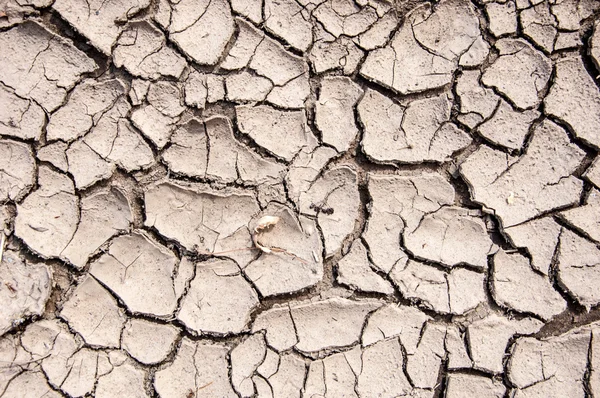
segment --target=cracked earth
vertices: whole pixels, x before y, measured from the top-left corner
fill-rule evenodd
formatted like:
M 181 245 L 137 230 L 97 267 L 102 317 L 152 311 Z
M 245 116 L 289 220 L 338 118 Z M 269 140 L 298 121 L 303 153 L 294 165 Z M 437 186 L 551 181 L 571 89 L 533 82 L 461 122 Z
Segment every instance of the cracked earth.
M 271 398 L 404 397 L 437 398 L 600 397 L 600 2 L 587 0 L 0 0 L 0 397 L 267 397 Z

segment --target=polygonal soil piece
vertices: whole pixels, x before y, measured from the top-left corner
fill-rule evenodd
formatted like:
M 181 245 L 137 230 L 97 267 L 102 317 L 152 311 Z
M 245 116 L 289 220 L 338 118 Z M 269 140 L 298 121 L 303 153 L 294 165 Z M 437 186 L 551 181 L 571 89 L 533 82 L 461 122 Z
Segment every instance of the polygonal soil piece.
M 98 367 L 100 362 L 107 359 L 104 352 L 83 347 L 83 340 L 70 332 L 67 325 L 57 319 L 53 320 L 43 320 L 29 325 L 21 337 L 22 346 L 32 353 L 34 357 L 42 359 L 41 365 L 51 385 L 72 396 L 84 396 L 94 390 L 98 373 L 103 371 Z
M 341 166 L 326 172 L 314 182 L 305 194 L 301 193 L 298 202 L 301 213 L 311 216 L 315 216 L 324 238 L 325 244 L 325 255 L 330 256 L 340 249 L 344 240 L 353 230 L 359 216 L 360 202 L 356 172 L 351 167 Z
M 158 81 L 150 85 L 147 95 L 147 99 L 150 105 L 151 105 L 164 115 L 173 118 L 179 116 L 186 108 L 183 104 L 183 94 L 180 86 L 174 82 L 166 81 Z
M 282 86 L 301 75 L 308 73 L 308 66 L 304 59 L 289 52 L 278 42 L 262 34 L 261 40 L 253 52 L 255 53 L 250 57 L 248 66 L 258 74 L 269 79 L 277 86 Z
M 265 330 L 265 339 L 269 346 L 278 351 L 284 351 L 293 347 L 298 341 L 293 320 L 292 319 L 289 305 L 277 306 L 258 314 L 252 326 L 252 333 Z
M 176 78 L 180 77 L 187 64 L 184 58 L 172 49 L 166 45 L 166 40 L 163 33 L 146 21 L 142 21 L 129 24 L 126 30 L 120 36 L 113 52 L 113 60 L 116 67 L 123 67 L 132 74 L 147 79 L 157 79 L 161 76 L 170 76 Z
M 16 95 L 14 90 L 0 83 L 0 135 L 10 136 L 26 140 L 39 140 L 45 121 L 45 112 L 38 104 L 33 101 L 24 99 Z
M 128 95 L 130 99 L 132 104 L 135 106 L 141 105 L 145 101 L 151 82 L 146 80 L 136 78 L 132 80 L 130 89 Z
M 499 305 L 516 311 L 533 314 L 538 316 L 546 321 L 565 310 L 567 305 L 563 298 L 553 287 L 548 277 L 537 273 L 530 267 L 528 259 L 518 253 L 508 254 L 501 249 L 494 257 L 494 264 L 491 282 L 491 292 L 494 299 Z
M 321 131 L 323 143 L 329 144 L 336 148 L 339 152 L 343 152 L 347 150 L 358 134 L 358 129 L 355 124 L 354 113 L 354 108 L 358 100 L 363 95 L 363 90 L 355 83 L 351 79 L 344 77 L 327 77 L 321 81 L 321 86 L 315 112 L 315 123 L 318 129 Z
M 39 148 L 36 155 L 38 160 L 51 163 L 55 167 L 60 170 L 64 172 L 68 172 L 68 163 L 66 155 L 66 151 L 68 147 L 68 144 L 60 141 L 50 144 L 44 146 Z
M 267 250 L 257 259 L 244 268 L 245 274 L 254 284 L 262 296 L 269 296 L 286 293 L 291 293 L 317 284 L 323 277 L 322 243 L 315 221 L 302 215 L 296 216 L 289 208 L 274 204 L 268 207 L 262 214 L 271 216 L 279 217 L 279 221 L 272 227 L 259 234 L 255 234 L 255 241 Z M 255 225 L 258 220 L 254 219 L 251 225 Z
M 0 46 L 3 50 L 0 56 L 0 82 L 14 90 L 16 95 L 20 97 L 34 100 L 48 112 L 52 112 L 62 104 L 68 92 L 76 83 L 82 74 L 94 71 L 98 65 L 84 53 L 76 48 L 71 42 L 56 35 L 34 21 L 28 21 L 0 34 Z
M 161 324 L 141 319 L 131 319 L 126 322 L 123 332 L 122 341 L 123 348 L 134 358 L 141 363 L 149 365 L 160 363 L 166 358 L 173 349 L 176 340 L 179 335 L 179 330 L 170 324 Z
M 416 308 L 411 306 L 404 306 L 396 304 L 388 304 L 380 308 L 371 314 L 362 333 L 361 342 L 363 347 L 371 345 L 379 341 L 392 337 L 399 337 L 406 352 L 411 354 L 415 352 L 421 337 L 423 327 L 430 317 Z
M 467 369 L 472 368 L 472 361 L 466 347 L 464 333 L 455 325 L 447 326 L 445 343 L 448 360 L 448 370 Z
M 168 27 L 169 37 L 185 54 L 196 62 L 203 65 L 215 65 L 219 60 L 234 31 L 234 23 L 229 4 L 226 0 L 187 0 L 171 4 L 172 10 L 170 22 Z
M 361 396 L 367 396 L 391 398 L 406 395 L 412 390 L 411 385 L 403 370 L 403 354 L 401 346 L 397 338 L 386 339 L 364 349 L 362 353 L 362 371 L 358 376 L 356 389 Z
M 588 363 L 591 332 L 588 327 L 576 329 L 562 335 L 539 339 L 528 337 L 519 338 L 513 347 L 507 368 L 508 381 L 517 388 L 516 396 L 551 396 L 557 392 L 571 397 L 584 396 L 587 389 L 585 383 Z
M 250 320 L 250 313 L 259 302 L 257 294 L 252 287 L 241 274 L 238 266 L 232 260 L 209 260 L 211 261 L 196 264 L 196 274 L 190 285 L 189 289 L 181 302 L 181 308 L 176 317 L 185 324 L 187 328 L 197 333 L 210 333 L 223 334 L 240 333 L 246 329 Z
M 413 353 L 407 353 L 406 367 L 407 373 L 414 387 L 425 389 L 435 389 L 442 364 L 442 360 L 445 356 L 446 352 L 445 347 L 446 327 L 442 325 L 430 323 L 426 323 L 417 347 Z
M 378 18 L 377 10 L 368 4 L 362 4 L 347 0 L 338 1 L 326 0 L 320 4 L 318 8 L 313 13 L 314 17 L 321 23 L 327 32 L 336 37 L 343 35 L 352 37 L 360 34 L 367 30 Z
M 480 211 L 467 209 L 453 206 L 439 208 L 439 210 L 425 215 L 414 230 L 412 228 L 404 232 L 404 244 L 407 250 L 417 257 L 428 261 L 432 261 L 450 268 L 459 264 L 468 264 L 481 269 L 487 268 L 487 257 L 494 249 L 494 245 L 487 233 L 486 227 Z
M 425 174 L 418 176 L 392 176 L 369 174 L 368 189 L 372 202 L 369 216 L 363 237 L 370 252 L 373 265 L 383 272 L 388 273 L 398 262 L 406 261 L 406 255 L 400 245 L 401 236 L 406 227 L 410 231 L 415 229 L 424 215 L 437 211 L 443 206 L 453 204 L 455 199 L 455 193 L 453 188 L 440 174 Z
M 575 136 L 583 140 L 596 148 L 600 147 L 600 92 L 593 79 L 587 71 L 579 55 L 560 59 L 556 61 L 556 76 L 548 94 L 544 100 L 545 112 L 558 118 L 569 124 L 573 130 Z
M 461 164 L 460 171 L 468 184 L 472 199 L 491 209 L 499 218 L 505 228 L 520 224 L 543 213 L 554 209 L 571 205 L 579 202 L 583 182 L 571 175 L 577 168 L 584 157 L 584 152 L 571 142 L 565 130 L 549 120 L 545 120 L 535 127 L 527 152 L 519 157 L 513 157 L 483 145 Z
M 293 47 L 301 51 L 306 51 L 312 42 L 312 25 L 310 19 L 310 15 L 294 0 L 266 0 L 264 6 L 265 28 L 276 36 L 280 37 Z
M 373 160 L 379 162 L 419 163 L 426 161 L 433 161 L 442 162 L 448 160 L 454 152 L 467 146 L 471 141 L 470 136 L 453 124 L 449 123 L 451 103 L 446 93 L 430 98 L 413 100 L 406 109 L 395 103 L 389 98 L 369 88 L 357 107 L 360 119 L 364 127 L 364 135 L 361 143 L 364 153 Z
M 162 158 L 170 170 L 175 173 L 193 177 L 205 177 L 206 173 L 209 153 L 207 145 L 208 141 L 204 123 L 199 120 L 194 118 L 179 126 L 173 133 L 170 139 L 171 145 L 162 152 Z
M 48 384 L 46 377 L 42 371 L 26 371 L 21 373 L 12 379 L 4 391 L 2 397 L 5 398 L 22 398 L 25 391 L 27 396 L 34 397 L 59 398 L 64 396 L 51 388 Z
M 150 0 L 129 0 L 114 2 L 107 2 L 99 0 L 94 0 L 87 2 L 74 4 L 66 0 L 56 0 L 52 7 L 56 11 L 79 32 L 89 40 L 89 43 L 105 54 L 110 56 L 112 48 L 122 30 L 123 23 L 137 13 L 150 5 Z
M 592 189 L 588 194 L 585 205 L 565 211 L 560 213 L 560 217 L 569 224 L 589 237 L 596 242 L 600 242 L 600 192 L 596 189 Z
M 225 89 L 224 85 L 225 77 L 221 75 L 201 73 L 193 69 L 183 84 L 184 96 L 184 100 L 186 105 L 195 107 L 203 110 L 207 103 L 213 103 L 225 99 Z
M 281 356 L 278 368 L 274 374 L 268 378 L 268 382 L 271 387 L 272 397 L 281 397 L 300 398 L 303 385 L 306 373 L 306 364 L 303 358 L 298 355 L 293 353 L 289 353 Z
M 229 380 L 227 355 L 229 350 L 226 346 L 219 344 L 212 344 L 208 342 L 195 342 L 184 336 L 173 362 L 156 372 L 154 380 L 154 387 L 160 396 L 166 398 L 183 397 L 191 391 L 198 397 L 213 397 L 236 398 L 237 396 L 232 387 Z
M 600 291 L 596 288 L 600 282 L 600 249 L 594 244 L 566 229 L 563 229 L 560 238 L 557 279 L 560 286 L 564 289 L 576 300 L 582 305 L 589 309 L 600 302 Z
M 399 20 L 399 15 L 392 9 L 377 20 L 368 30 L 353 38 L 353 41 L 361 48 L 365 50 L 372 50 L 384 46 L 389 41 L 390 37 L 397 27 Z
M 254 54 L 258 46 L 265 37 L 263 32 L 256 28 L 251 24 L 241 18 L 236 18 L 235 21 L 239 31 L 236 39 L 225 59 L 221 62 L 220 67 L 226 70 L 234 70 L 241 69 L 248 65 Z
M 294 78 L 282 86 L 274 86 L 265 100 L 274 106 L 289 109 L 297 109 L 304 108 L 305 102 L 311 91 L 309 79 L 309 74 L 307 71 L 302 74 Z
M 530 8 L 524 10 L 520 12 L 519 16 L 523 31 L 523 34 L 530 39 L 548 53 L 551 53 L 554 49 L 554 45 L 557 34 L 557 18 L 552 14 L 549 3 L 541 2 L 540 3 Z
M 236 107 L 237 123 L 241 132 L 248 135 L 259 145 L 275 155 L 287 161 L 291 161 L 300 150 L 313 142 L 314 138 L 307 125 L 304 111 L 282 111 L 266 105 L 250 106 L 245 105 Z
M 21 200 L 29 191 L 35 183 L 36 164 L 30 146 L 19 142 L 7 139 L 0 139 L 0 201 L 4 201 L 8 200 L 17 201 Z
M 50 6 L 53 1 L 51 0 L 31 0 L 18 2 L 18 0 L 3 0 L 0 21 L 0 28 L 7 28 L 23 22 L 27 17 L 37 17 L 41 13 L 35 8 L 44 8 Z
M 132 221 L 133 217 L 129 202 L 122 192 L 117 188 L 113 188 L 107 191 L 100 191 L 82 198 L 80 208 L 81 218 L 76 231 L 66 248 L 62 251 L 61 256 L 80 269 L 85 266 L 90 256 L 103 244 L 113 236 L 128 229 Z
M 133 398 L 149 398 L 150 396 L 146 390 L 146 382 L 147 374 L 145 370 L 134 365 L 133 361 L 129 359 L 121 352 L 114 352 L 119 354 L 117 359 L 110 358 L 113 366 L 109 373 L 99 376 L 95 392 L 95 397 L 102 398 L 108 398 L 120 396 L 127 396 Z
M 246 398 L 252 397 L 256 393 L 256 389 L 251 378 L 258 368 L 264 361 L 267 354 L 265 340 L 262 334 L 258 333 L 252 335 L 232 349 L 230 353 L 231 371 L 231 378 L 233 387 L 237 393 Z
M 118 307 L 117 302 L 110 293 L 91 276 L 87 276 L 75 289 L 72 295 L 64 304 L 59 316 L 67 321 L 71 329 L 80 334 L 88 345 L 119 348 L 120 344 L 120 337 L 126 318 L 122 310 Z
M 262 14 L 262 10 L 263 0 L 230 0 L 232 10 L 239 14 L 244 16 L 256 24 L 260 24 L 263 20 Z
M 319 40 L 314 43 L 309 52 L 308 58 L 315 73 L 319 74 L 331 70 L 341 69 L 345 75 L 350 75 L 354 73 L 364 56 L 364 52 L 359 48 L 349 39 L 345 37 L 340 37 L 334 41 Z
M 0 266 L 0 273 L 3 285 L 0 289 L 0 300 L 3 304 L 0 310 L 0 336 L 32 316 L 38 316 L 43 313 L 52 289 L 52 272 L 44 263 L 37 264 L 25 263 L 15 252 L 5 251 Z
M 600 157 L 596 157 L 592 163 L 586 171 L 584 172 L 583 177 L 585 178 L 594 185 L 597 187 L 595 188 L 600 188 Z
M 496 380 L 481 376 L 466 374 L 450 374 L 447 379 L 446 394 L 447 398 L 477 397 L 480 398 L 501 398 L 505 396 L 506 388 L 505 386 Z
M 147 105 L 136 109 L 132 113 L 130 118 L 134 126 L 140 130 L 158 149 L 161 149 L 168 143 L 172 133 L 179 118 L 172 118 L 162 113 L 152 105 Z
M 469 346 L 471 355 L 475 369 L 496 374 L 503 372 L 503 360 L 505 356 L 506 347 L 510 339 L 516 334 L 532 334 L 537 332 L 544 325 L 541 321 L 531 318 L 524 318 L 520 320 L 514 320 L 494 314 L 492 314 L 485 318 L 474 322 L 469 325 L 467 329 L 467 339 Z
M 272 89 L 273 85 L 271 81 L 264 77 L 254 75 L 247 71 L 244 71 L 239 73 L 228 75 L 225 80 L 225 85 L 227 93 L 227 99 L 232 102 L 238 103 L 263 101 Z
M 128 235 L 122 235 L 112 240 L 105 254 L 91 264 L 89 272 L 117 295 L 133 313 L 142 313 L 158 317 L 166 317 L 172 314 L 177 307 L 178 298 L 175 294 L 173 287 L 174 273 L 177 259 L 173 253 L 153 242 L 142 233 L 135 233 Z
M 522 112 L 514 110 L 510 104 L 503 100 L 500 100 L 500 104 L 495 110 L 493 116 L 478 127 L 478 132 L 493 143 L 514 150 L 521 149 L 528 134 L 532 123 L 540 116 L 540 112 L 534 109 L 528 110 Z
M 113 79 L 99 82 L 91 79 L 83 82 L 74 88 L 66 104 L 51 115 L 47 128 L 47 140 L 59 140 L 70 142 L 87 133 L 109 109 L 113 107 L 117 98 L 125 93 L 125 88 L 124 83 L 117 79 Z
M 489 68 L 485 70 L 481 79 L 483 84 L 494 87 L 508 98 L 518 109 L 525 109 L 535 107 L 541 102 L 540 96 L 548 83 L 552 70 L 552 63 L 544 54 L 534 48 L 528 43 L 521 39 L 501 39 L 496 42 L 495 46 L 500 55 Z
M 208 162 L 205 168 L 207 177 L 226 183 L 237 181 L 242 181 L 247 184 L 257 185 L 281 180 L 285 169 L 282 164 L 263 158 L 241 143 L 234 136 L 233 129 L 229 119 L 221 116 L 215 116 L 204 121 L 209 149 Z
M 93 185 L 99 181 L 107 179 L 111 177 L 115 169 L 115 165 L 107 161 L 101 157 L 88 145 L 83 141 L 77 141 L 70 145 L 65 153 L 67 158 L 69 173 L 73 176 L 77 190 L 83 190 Z
M 551 6 L 552 13 L 558 21 L 559 25 L 559 29 L 575 31 L 579 29 L 582 21 L 593 14 L 600 6 L 595 0 L 564 0 L 559 2 L 553 2 Z
M 354 389 L 356 382 L 356 376 L 345 353 L 339 353 L 328 356 L 322 360 L 311 362 L 309 369 L 309 374 L 303 390 L 303 396 L 325 396 L 331 394 L 331 396 L 348 397 L 358 397 Z
M 485 275 L 480 273 L 461 268 L 455 268 L 449 272 L 445 272 L 438 269 L 409 259 L 405 264 L 398 263 L 390 273 L 390 277 L 404 298 L 415 300 L 424 307 L 443 314 L 462 314 L 473 309 L 486 300 L 485 287 Z
M 39 188 L 24 199 L 22 203 L 17 205 L 17 215 L 15 221 L 15 235 L 24 241 L 29 248 L 44 258 L 59 257 L 72 240 L 78 226 L 80 218 L 79 201 L 78 197 L 74 195 L 74 189 L 72 181 L 65 175 L 54 171 L 46 166 L 40 166 L 38 180 Z
M 291 200 L 298 204 L 299 198 L 301 194 L 307 191 L 325 166 L 337 153 L 335 149 L 329 147 L 321 146 L 316 147 L 310 146 L 303 149 L 296 157 L 291 165 L 289 170 L 285 177 L 288 194 Z
M 515 226 L 503 229 L 505 233 L 516 247 L 526 248 L 531 257 L 531 267 L 535 270 L 545 275 L 549 274 L 550 267 L 559 239 L 561 233 L 562 227 L 554 221 L 552 217 L 546 217 L 535 219 Z
M 500 98 L 492 89 L 484 87 L 479 83 L 481 76 L 481 72 L 477 70 L 465 70 L 458 78 L 456 84 L 456 92 L 460 100 L 460 113 L 457 118 L 462 123 L 471 128 L 474 128 L 492 116 L 498 107 Z
M 394 290 L 390 283 L 375 272 L 370 266 L 367 254 L 367 250 L 360 240 L 354 242 L 348 254 L 341 259 L 337 265 L 337 275 L 336 279 L 339 283 L 349 287 L 350 289 L 367 292 L 376 292 L 384 294 L 393 294 Z
M 433 11 L 428 4 L 413 9 L 388 46 L 370 52 L 359 72 L 367 78 L 403 94 L 423 91 L 443 86 L 451 82 L 452 76 L 457 66 L 458 59 L 473 43 L 480 36 L 479 22 L 472 7 L 468 3 L 455 0 L 446 0 L 437 4 Z
M 215 251 L 218 244 L 223 245 L 241 229 L 249 231 L 247 226 L 254 215 L 258 213 L 259 208 L 254 196 L 242 191 L 218 191 L 199 185 L 198 189 L 182 187 L 165 181 L 152 187 L 145 193 L 146 226 L 156 228 L 159 233 L 170 239 L 175 239 L 187 249 L 201 252 L 205 254 Z M 246 232 L 250 243 L 250 233 Z
M 296 330 L 298 342 L 294 347 L 301 352 L 312 353 L 327 349 L 332 349 L 354 345 L 359 341 L 363 323 L 368 314 L 382 305 L 376 301 L 355 301 L 338 297 L 325 300 L 298 304 L 290 306 L 290 311 Z
M 498 37 L 506 34 L 517 33 L 517 13 L 514 1 L 507 1 L 503 3 L 491 1 L 485 5 L 485 9 L 489 22 L 489 29 L 494 36 Z
M 478 37 L 469 48 L 465 53 L 463 53 L 459 59 L 459 65 L 461 66 L 468 67 L 479 66 L 485 61 L 489 54 L 490 46 L 486 40 L 482 37 Z

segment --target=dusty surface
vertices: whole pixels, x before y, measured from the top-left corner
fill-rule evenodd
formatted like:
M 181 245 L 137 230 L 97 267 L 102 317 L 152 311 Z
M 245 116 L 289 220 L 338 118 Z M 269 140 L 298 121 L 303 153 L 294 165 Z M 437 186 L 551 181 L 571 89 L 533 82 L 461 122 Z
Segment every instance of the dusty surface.
M 600 2 L 589 0 L 0 0 L 0 397 L 267 397 L 271 398 L 406 397 L 436 398 L 599 397 L 600 389 Z

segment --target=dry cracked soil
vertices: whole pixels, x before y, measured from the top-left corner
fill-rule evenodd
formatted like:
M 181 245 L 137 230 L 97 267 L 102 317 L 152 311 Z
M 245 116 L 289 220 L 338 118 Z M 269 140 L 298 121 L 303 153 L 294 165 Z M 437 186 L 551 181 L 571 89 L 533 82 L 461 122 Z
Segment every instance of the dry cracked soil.
M 343 398 L 411 397 L 430 398 L 600 397 L 600 1 L 589 0 L 0 0 L 0 397 L 190 398 L 194 397 Z

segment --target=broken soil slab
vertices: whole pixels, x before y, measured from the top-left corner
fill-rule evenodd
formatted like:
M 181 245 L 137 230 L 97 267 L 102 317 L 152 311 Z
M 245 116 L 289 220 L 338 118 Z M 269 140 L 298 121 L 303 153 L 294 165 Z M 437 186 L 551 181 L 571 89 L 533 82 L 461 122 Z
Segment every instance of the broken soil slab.
M 204 65 L 215 65 L 219 60 L 234 31 L 234 23 L 229 3 L 225 0 L 187 0 L 171 4 L 172 11 L 169 26 L 167 27 L 169 34 L 169 39 L 179 47 L 183 53 L 199 64 Z M 220 29 L 215 29 L 216 25 Z
M 557 273 L 557 278 L 559 285 L 569 293 L 575 300 L 588 309 L 596 305 L 600 302 L 600 293 L 597 288 L 600 278 L 600 269 L 597 264 L 600 264 L 600 249 L 593 243 L 566 229 L 563 229 L 560 239 Z
M 405 261 L 403 265 L 401 261 L 396 264 L 390 273 L 390 277 L 404 298 L 415 301 L 423 307 L 444 314 L 456 314 L 461 315 L 475 308 L 480 304 L 486 301 L 485 284 L 485 274 L 479 273 L 461 268 L 456 268 L 447 273 L 431 266 L 411 260 Z
M 315 139 L 307 124 L 304 111 L 282 111 L 272 107 L 264 105 L 252 106 L 236 106 L 237 124 L 241 132 L 247 135 L 254 140 L 257 144 L 276 156 L 286 161 L 291 161 L 300 150 L 312 143 Z
M 361 143 L 362 149 L 367 156 L 377 162 L 420 163 L 426 161 L 445 162 L 455 152 L 469 145 L 471 138 L 468 134 L 449 121 L 451 107 L 451 103 L 448 92 L 429 98 L 413 100 L 406 108 L 394 102 L 388 97 L 374 90 L 368 89 L 357 107 L 360 120 L 364 128 L 364 134 Z
M 578 203 L 584 182 L 571 175 L 577 168 L 586 154 L 577 146 L 572 144 L 565 130 L 549 120 L 545 120 L 535 127 L 527 152 L 518 157 L 512 157 L 503 152 L 484 146 L 479 147 L 460 167 L 460 172 L 468 184 L 472 199 L 492 210 L 500 219 L 504 228 L 522 223 L 548 211 Z
M 156 372 L 153 383 L 155 389 L 161 397 L 170 398 L 185 396 L 190 391 L 197 391 L 198 396 L 232 398 L 238 397 L 230 383 L 227 356 L 229 348 L 221 344 L 215 344 L 204 341 L 192 341 L 188 337 L 184 337 L 178 349 L 174 361 Z
M 75 289 L 71 296 L 64 304 L 60 313 L 60 317 L 67 321 L 71 329 L 80 334 L 88 345 L 117 348 L 122 344 L 120 340 L 126 317 L 113 296 L 99 283 L 92 276 L 87 276 Z
M 22 323 L 28 318 L 41 315 L 44 311 L 52 289 L 52 270 L 43 263 L 37 264 L 26 262 L 13 251 L 5 251 L 0 266 L 0 273 L 3 285 L 0 289 L 0 300 L 4 303 L 0 310 L 0 336 Z
M 433 7 L 427 4 L 416 8 L 406 17 L 405 21 L 388 46 L 371 51 L 362 66 L 360 72 L 363 76 L 384 86 L 404 94 L 419 92 L 444 86 L 451 82 L 453 74 L 457 67 L 458 59 L 477 39 L 480 35 L 478 19 L 472 6 L 468 3 L 455 0 L 445 0 Z
M 6 139 L 0 139 L 0 201 L 4 201 L 8 200 L 17 201 L 21 200 L 33 187 L 35 183 L 36 165 L 34 157 L 30 146 L 17 141 Z
M 113 52 L 113 59 L 116 67 L 123 67 L 133 75 L 146 79 L 157 79 L 162 76 L 167 76 L 179 78 L 187 65 L 186 60 L 174 50 L 166 45 L 166 40 L 162 32 L 147 22 L 134 22 L 129 25 L 119 38 Z
M 121 299 L 131 312 L 145 314 L 158 317 L 168 317 L 176 310 L 178 297 L 176 296 L 173 287 L 174 272 L 178 260 L 173 253 L 150 240 L 145 234 L 136 232 L 129 235 L 122 235 L 112 240 L 104 254 L 91 264 L 89 271 L 95 278 L 112 291 Z
M 556 76 L 548 94 L 544 100 L 545 112 L 560 119 L 569 124 L 575 136 L 596 148 L 600 147 L 600 92 L 593 79 L 589 74 L 579 56 L 572 56 L 560 59 L 556 63 Z
M 13 89 L 18 96 L 35 101 L 50 113 L 62 105 L 69 90 L 73 88 L 83 74 L 96 70 L 97 66 L 95 62 L 84 53 L 78 49 L 69 41 L 51 32 L 41 25 L 32 21 L 28 21 L 0 34 L 0 46 L 3 50 L 0 56 L 0 82 Z
M 259 303 L 258 296 L 252 287 L 241 274 L 238 266 L 232 260 L 212 260 L 196 264 L 196 271 L 194 279 L 190 283 L 190 287 L 183 299 L 177 317 L 187 328 L 197 333 L 222 334 L 240 333 L 247 329 L 251 312 Z
M 491 282 L 491 293 L 497 303 L 506 308 L 520 312 L 537 315 L 546 321 L 566 310 L 567 304 L 558 292 L 553 287 L 550 280 L 547 276 L 536 273 L 529 264 L 529 260 L 525 257 L 518 253 L 508 254 L 501 249 L 494 257 L 494 264 Z
M 215 251 L 215 244 L 225 241 L 241 228 L 247 229 L 252 217 L 260 211 L 256 199 L 249 192 L 241 191 L 217 191 L 203 185 L 198 185 L 198 189 L 179 186 L 169 182 L 164 182 L 150 187 L 144 195 L 146 219 L 144 224 L 149 227 L 154 227 L 162 235 L 170 239 L 176 240 L 188 250 L 209 253 Z M 248 232 L 248 242 L 250 237 Z
M 46 118 L 44 110 L 38 104 L 31 100 L 24 99 L 15 94 L 14 90 L 0 83 L 0 103 L 2 106 L 0 109 L 0 135 L 15 137 L 25 140 L 39 140 L 42 133 Z
M 578 207 L 561 212 L 559 217 L 574 228 L 590 238 L 597 243 L 600 242 L 600 191 L 593 189 L 587 193 L 587 197 L 583 206 Z
M 500 55 L 483 74 L 481 80 L 484 85 L 494 87 L 503 94 L 519 109 L 528 109 L 536 106 L 541 102 L 540 97 L 548 82 L 552 71 L 552 63 L 544 54 L 534 48 L 528 43 L 521 39 L 501 39 L 494 44 Z
M 385 279 L 374 271 L 371 267 L 367 254 L 367 250 L 360 240 L 356 240 L 352 245 L 350 251 L 337 263 L 337 273 L 336 280 L 341 284 L 347 286 L 351 289 L 366 292 L 374 292 L 389 295 L 395 292 L 390 282 Z
M 134 358 L 141 363 L 149 365 L 156 364 L 164 361 L 173 349 L 180 332 L 177 328 L 169 324 L 161 324 L 141 319 L 132 318 L 127 321 L 123 330 L 122 341 L 123 348 Z

